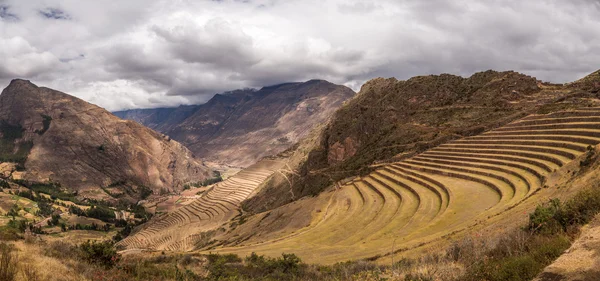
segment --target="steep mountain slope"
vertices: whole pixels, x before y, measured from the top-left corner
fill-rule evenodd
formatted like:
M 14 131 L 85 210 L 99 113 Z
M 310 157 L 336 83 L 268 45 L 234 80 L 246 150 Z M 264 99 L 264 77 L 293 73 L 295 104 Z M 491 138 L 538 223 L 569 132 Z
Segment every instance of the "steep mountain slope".
M 82 196 L 98 198 L 107 197 L 109 192 L 113 195 L 124 193 L 132 197 L 139 197 L 147 187 L 152 191 L 181 189 L 184 183 L 205 179 L 211 174 L 203 162 L 195 158 L 190 151 L 178 143 L 135 122 L 122 120 L 101 108 L 66 94 L 46 88 L 36 86 L 28 81 L 20 80 L 13 80 L 0 96 L 0 118 L 2 141 L 0 148 L 2 159 L 20 163 L 26 170 L 22 177 L 27 180 L 39 182 L 53 182 L 78 193 Z
M 415 77 L 405 81 L 379 78 L 367 82 L 356 97 L 350 101 L 333 115 L 330 123 L 321 130 L 311 146 L 296 151 L 300 159 L 290 175 L 293 183 L 292 189 L 296 199 L 308 195 L 315 195 L 336 181 L 357 175 L 364 175 L 372 170 L 371 165 L 381 162 L 398 160 L 415 154 L 453 139 L 477 134 L 502 125 L 533 112 L 541 106 L 575 93 L 561 85 L 543 83 L 532 77 L 514 72 L 485 71 L 466 78 L 447 74 Z M 268 188 L 244 205 L 252 212 L 260 212 L 292 201 L 288 183 Z
M 289 83 L 267 87 L 257 90 L 240 90 L 216 95 L 204 105 L 186 106 L 175 109 L 137 110 L 114 113 L 126 119 L 135 120 L 166 134 L 183 143 L 197 155 L 205 159 L 238 166 L 247 166 L 264 156 L 276 154 L 286 149 L 307 135 L 314 125 L 323 122 L 348 99 L 354 95 L 353 91 L 346 87 L 319 80 L 313 80 L 303 83 Z

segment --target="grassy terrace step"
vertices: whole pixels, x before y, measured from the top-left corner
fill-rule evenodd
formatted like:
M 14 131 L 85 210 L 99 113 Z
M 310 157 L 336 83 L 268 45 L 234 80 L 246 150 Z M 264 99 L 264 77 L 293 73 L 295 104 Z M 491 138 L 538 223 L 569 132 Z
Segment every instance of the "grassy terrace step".
M 452 198 L 450 189 L 448 188 L 442 183 L 430 177 L 417 172 L 394 166 L 387 165 L 384 169 L 400 177 L 403 177 L 415 182 L 419 183 L 419 180 L 423 181 L 423 185 L 431 186 L 439 190 L 439 192 L 442 196 L 441 197 L 445 203 L 444 209 L 450 205 Z
M 567 162 L 574 159 L 582 151 L 578 151 L 566 148 L 548 146 L 524 145 L 516 145 L 494 144 L 484 144 L 456 143 L 450 143 L 438 146 L 441 148 L 448 148 L 471 149 L 475 150 L 484 149 L 496 149 L 501 150 L 505 149 L 526 151 L 531 152 L 539 152 L 547 154 L 551 154 L 555 157 L 561 156 L 568 159 L 564 159 L 563 162 Z
M 404 199 L 402 207 L 397 215 L 383 227 L 368 238 L 370 239 L 388 239 L 398 235 L 407 235 L 430 223 L 436 216 L 440 214 L 441 206 L 441 198 L 435 195 L 432 191 L 425 187 L 406 180 L 384 170 L 374 173 L 369 176 L 379 184 L 391 187 L 397 189 L 401 194 Z M 407 206 L 406 201 L 413 200 L 414 204 Z
M 403 206 L 407 206 L 405 201 L 409 198 L 403 198 L 400 191 L 372 177 L 368 176 L 362 179 L 363 183 L 382 195 L 384 199 L 382 208 L 377 213 L 374 219 L 369 222 L 360 229 L 349 236 L 339 240 L 336 244 L 349 246 L 364 240 L 373 235 L 373 229 L 382 229 L 397 217 L 401 213 L 400 211 Z
M 374 219 L 376 215 L 383 207 L 383 201 L 381 195 L 362 183 L 357 182 L 345 185 L 336 193 L 335 199 L 332 204 L 328 209 L 327 216 L 315 227 L 309 232 L 305 234 L 305 238 L 310 239 L 313 243 L 333 244 L 339 242 L 340 240 L 349 236 L 360 228 L 360 224 L 366 224 Z
M 350 185 L 344 186 L 343 190 L 344 194 L 335 197 L 341 199 L 335 201 L 333 205 L 327 210 L 349 210 L 349 212 L 340 211 L 338 212 L 334 211 L 328 212 L 328 216 L 324 218 L 322 222 L 301 237 L 303 241 L 307 240 L 313 243 L 334 244 L 342 242 L 346 239 L 350 239 L 352 235 L 361 230 L 365 229 L 365 226 L 373 222 L 385 207 L 385 195 L 380 191 L 367 184 L 363 180 L 359 180 Z M 345 199 L 350 200 L 351 204 L 349 209 L 346 206 Z M 353 204 L 356 208 L 352 208 Z
M 470 173 L 466 173 L 453 171 L 443 169 L 439 169 L 422 166 L 415 163 L 398 162 L 400 163 L 391 164 L 392 166 L 415 170 L 429 173 L 442 175 L 479 183 L 489 188 L 493 191 L 497 193 L 499 197 L 499 201 L 505 200 L 509 199 L 506 196 L 506 191 L 504 191 L 491 179 L 487 179 L 487 177 L 478 176 Z M 510 190 L 510 187 L 506 188 Z
M 236 208 L 241 201 L 243 201 L 243 199 L 241 200 L 232 200 L 228 198 L 219 197 L 215 197 L 211 194 L 207 194 L 206 198 L 218 202 L 222 202 L 232 205 L 229 207 Z
M 576 111 L 568 111 L 558 112 L 542 115 L 531 115 L 520 119 L 521 121 L 536 120 L 540 119 L 557 118 L 580 117 L 587 117 L 600 116 L 600 110 L 580 110 Z
M 536 186 L 541 182 L 541 179 L 532 174 L 528 174 L 525 170 L 517 169 L 513 169 L 512 167 L 501 164 L 489 164 L 475 163 L 466 161 L 448 160 L 444 160 L 422 156 L 415 157 L 412 159 L 422 162 L 426 162 L 435 164 L 440 165 L 446 165 L 450 166 L 463 167 L 469 170 L 472 168 L 474 169 L 489 170 L 506 174 L 513 176 L 519 179 L 525 183 L 527 188 L 525 194 L 527 194 Z
M 426 157 L 432 159 L 446 160 L 455 161 L 459 161 L 469 163 L 476 163 L 489 164 L 501 166 L 505 166 L 514 168 L 519 169 L 531 174 L 542 181 L 543 175 L 541 174 L 547 172 L 534 165 L 529 164 L 519 161 L 512 161 L 500 159 L 495 161 L 496 158 L 489 159 L 483 158 L 469 157 L 458 155 L 447 155 L 432 153 L 424 153 L 419 155 L 419 157 Z
M 443 147 L 440 147 L 429 150 L 435 152 L 452 152 L 460 154 L 465 153 L 469 153 L 477 155 L 482 154 L 492 155 L 511 156 L 517 156 L 525 158 L 531 158 L 546 161 L 554 164 L 559 167 L 562 167 L 566 161 L 551 154 L 546 154 L 530 152 L 524 152 L 528 150 L 498 149 L 469 149 L 465 148 Z
M 586 116 L 582 117 L 578 116 L 574 117 L 552 118 L 537 119 L 529 120 L 522 120 L 511 123 L 502 127 L 516 127 L 534 125 L 554 124 L 575 123 L 600 123 L 600 114 L 599 114 L 595 116 Z
M 523 140 L 482 140 L 465 139 L 461 140 L 455 141 L 441 146 L 468 145 L 485 145 L 487 146 L 492 145 L 515 146 L 536 146 L 552 148 L 563 148 L 571 150 L 578 152 L 585 152 L 587 149 L 587 145 L 581 143 L 577 143 L 564 141 L 557 141 L 541 140 L 537 141 Z
M 570 136 L 554 135 L 501 135 L 493 136 L 485 135 L 481 135 L 454 141 L 456 142 L 461 142 L 469 140 L 484 140 L 482 141 L 493 140 L 505 141 L 512 140 L 527 140 L 534 141 L 539 140 L 546 141 L 544 140 L 555 141 L 563 141 L 575 143 L 579 143 L 587 145 L 597 145 L 600 141 L 600 137 L 596 138 L 592 137 Z
M 514 136 L 537 135 L 548 135 L 571 136 L 580 136 L 587 137 L 600 138 L 600 129 L 584 129 L 580 130 L 560 129 L 556 129 L 554 130 L 532 130 L 526 131 L 528 130 L 522 131 L 502 131 L 500 132 L 492 131 L 484 133 L 479 136 L 500 136 L 509 135 Z
M 517 181 L 511 180 L 510 174 L 506 175 L 506 173 L 498 172 L 497 171 L 483 168 L 475 168 L 471 167 L 465 168 L 459 166 L 449 165 L 441 165 L 419 160 L 413 158 L 413 159 L 405 161 L 406 163 L 411 164 L 415 164 L 424 167 L 431 168 L 440 169 L 448 171 L 452 171 L 472 174 L 495 179 L 503 182 L 510 187 L 510 191 L 503 191 L 503 196 L 511 198 L 511 199 L 524 192 L 519 192 L 520 189 L 518 187 L 519 183 L 518 179 Z M 523 181 L 525 186 L 526 194 L 530 187 L 528 181 Z
M 378 174 L 383 174 L 389 177 L 392 176 L 394 181 L 405 180 L 411 183 L 413 183 L 426 188 L 430 190 L 437 197 L 440 202 L 439 211 L 442 211 L 448 206 L 450 197 L 447 189 L 442 185 L 432 181 L 423 180 L 423 179 L 409 175 L 396 169 L 389 167 L 383 167 L 385 168 L 378 170 L 374 172 Z
M 187 205 L 189 206 L 197 212 L 203 212 L 205 213 L 211 218 L 217 215 L 218 214 L 218 210 L 212 206 L 209 206 L 198 201 L 193 204 Z
M 405 239 L 412 236 L 417 238 L 423 230 L 442 217 L 446 209 L 438 196 L 428 188 L 411 182 L 394 174 L 387 170 L 382 170 L 374 176 L 380 177 L 392 184 L 396 181 L 400 180 L 411 186 L 419 196 L 419 205 L 414 211 L 410 212 L 403 211 L 403 217 L 399 216 L 385 228 L 380 230 L 377 235 L 371 238 L 381 239 L 383 243 L 387 243 L 386 241 L 393 238 L 400 238 Z
M 252 188 L 244 187 L 245 188 L 237 187 L 218 187 L 220 188 L 216 188 L 208 192 L 209 193 L 231 193 L 250 194 L 253 190 Z
M 504 127 L 493 130 L 494 132 L 511 131 L 524 131 L 535 130 L 558 129 L 600 129 L 600 123 L 587 123 L 579 122 L 577 123 L 560 124 L 540 125 L 533 125 L 514 127 Z

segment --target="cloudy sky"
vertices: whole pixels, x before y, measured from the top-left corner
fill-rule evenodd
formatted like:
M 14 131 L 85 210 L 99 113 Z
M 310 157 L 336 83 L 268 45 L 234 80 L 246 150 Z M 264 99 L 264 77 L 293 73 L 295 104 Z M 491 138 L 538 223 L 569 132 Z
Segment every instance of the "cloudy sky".
M 466 0 L 223 0 L 0 0 L 0 82 L 3 88 L 13 78 L 26 78 L 37 84 L 67 92 L 111 110 L 155 107 L 204 102 L 215 93 L 246 87 L 259 87 L 283 82 L 307 80 L 317 78 L 349 86 L 356 90 L 367 80 L 377 77 L 394 77 L 405 79 L 416 75 L 450 73 L 468 76 L 475 72 L 488 69 L 520 71 L 546 81 L 563 82 L 572 81 L 600 68 L 600 0 L 497 0 L 474 1 Z

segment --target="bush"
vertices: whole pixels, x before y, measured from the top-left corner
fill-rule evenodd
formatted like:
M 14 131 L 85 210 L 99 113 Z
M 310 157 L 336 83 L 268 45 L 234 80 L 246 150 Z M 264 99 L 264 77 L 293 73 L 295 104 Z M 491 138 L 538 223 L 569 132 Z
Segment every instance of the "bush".
M 7 181 L 3 180 L 0 179 L 0 190 L 3 189 L 10 189 L 10 185 Z
M 10 281 L 15 280 L 17 272 L 18 264 L 18 258 L 17 254 L 13 252 L 13 247 L 5 243 L 0 243 L 0 280 L 5 281 Z
M 529 215 L 529 219 L 528 230 L 532 232 L 547 233 L 552 233 L 558 231 L 559 225 L 555 219 L 557 214 L 562 208 L 562 204 L 559 199 L 552 199 L 547 203 L 536 207 L 535 211 Z
M 570 227 L 582 225 L 590 222 L 593 217 L 600 212 L 600 190 L 597 186 L 589 189 L 583 190 L 577 193 L 574 197 L 564 204 L 557 199 L 551 199 L 548 203 L 538 206 L 534 212 L 530 215 L 530 219 L 528 227 L 529 231 L 548 234 L 552 234 L 561 231 L 568 231 Z
M 87 217 L 94 218 L 107 222 L 112 222 L 115 218 L 115 216 L 114 211 L 106 207 L 100 206 L 93 206 L 90 208 L 85 212 Z
M 117 261 L 119 257 L 113 243 L 109 241 L 98 242 L 96 241 L 87 241 L 79 246 L 83 259 L 93 264 L 98 264 L 103 266 L 107 268 L 114 266 Z

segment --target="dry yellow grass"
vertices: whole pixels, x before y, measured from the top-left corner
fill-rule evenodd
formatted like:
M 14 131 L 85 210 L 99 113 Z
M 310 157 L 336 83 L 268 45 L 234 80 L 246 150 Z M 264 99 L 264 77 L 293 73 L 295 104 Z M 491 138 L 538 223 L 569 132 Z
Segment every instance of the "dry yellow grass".
M 23 273 L 23 267 L 29 267 L 38 274 L 39 280 L 73 281 L 78 281 L 89 280 L 82 275 L 72 266 L 65 264 L 65 261 L 46 256 L 43 253 L 43 247 L 35 244 L 27 244 L 23 241 L 14 242 L 18 254 L 20 271 L 17 275 L 17 281 L 29 281 Z

